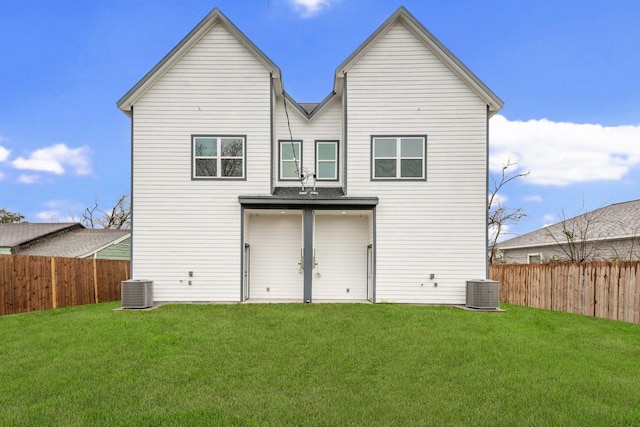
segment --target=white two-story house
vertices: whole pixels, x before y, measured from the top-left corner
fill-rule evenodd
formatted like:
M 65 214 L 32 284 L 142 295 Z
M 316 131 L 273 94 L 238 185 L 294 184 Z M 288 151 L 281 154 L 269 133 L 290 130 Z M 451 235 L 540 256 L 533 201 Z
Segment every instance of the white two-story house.
M 487 217 L 488 120 L 504 103 L 402 6 L 336 69 L 334 84 L 328 96 L 319 104 L 299 104 L 284 91 L 282 71 L 217 8 L 207 16 L 116 104 L 132 119 L 132 278 L 153 280 L 155 301 L 356 301 L 449 304 L 464 304 L 466 280 L 487 278 Z

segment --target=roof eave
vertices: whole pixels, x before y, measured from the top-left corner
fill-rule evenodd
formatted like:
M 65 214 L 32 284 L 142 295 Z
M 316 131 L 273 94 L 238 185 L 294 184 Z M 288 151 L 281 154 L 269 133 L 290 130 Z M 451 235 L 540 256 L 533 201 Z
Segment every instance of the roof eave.
M 86 258 L 90 256 L 92 256 L 104 249 L 113 245 L 114 245 L 118 244 L 131 237 L 131 233 L 129 232 L 125 234 L 93 250 L 82 255 L 78 256 L 78 258 Z
M 129 115 L 135 102 L 151 87 L 160 76 L 181 58 L 184 53 L 192 46 L 211 28 L 215 25 L 220 24 L 224 25 L 226 29 L 258 59 L 270 73 L 273 79 L 277 81 L 280 79 L 281 72 L 278 66 L 245 35 L 216 7 L 201 21 L 166 55 L 139 81 L 124 95 L 116 102 L 117 107 L 122 111 Z

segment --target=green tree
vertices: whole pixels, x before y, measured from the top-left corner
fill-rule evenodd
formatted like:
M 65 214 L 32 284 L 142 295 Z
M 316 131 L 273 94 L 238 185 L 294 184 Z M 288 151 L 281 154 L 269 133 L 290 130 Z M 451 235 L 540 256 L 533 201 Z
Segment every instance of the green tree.
M 17 223 L 26 222 L 24 221 L 25 217 L 22 214 L 8 211 L 4 208 L 0 208 L 0 223 Z

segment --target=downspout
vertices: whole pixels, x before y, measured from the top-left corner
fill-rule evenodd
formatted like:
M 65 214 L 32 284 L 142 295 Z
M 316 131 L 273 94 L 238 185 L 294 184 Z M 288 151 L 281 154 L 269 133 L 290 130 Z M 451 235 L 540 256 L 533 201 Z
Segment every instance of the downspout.
M 134 235 L 134 107 L 132 104 L 131 109 L 131 118 L 130 141 L 131 151 L 130 155 L 131 169 L 130 183 L 131 213 L 130 222 L 131 220 L 131 230 L 129 254 L 130 266 L 129 279 L 133 279 L 133 268 L 134 262 L 133 257 Z
M 486 154 L 485 161 L 486 165 L 485 182 L 485 197 L 484 197 L 485 215 L 485 278 L 489 280 L 489 257 L 488 259 L 489 251 L 489 242 L 488 238 L 489 232 L 488 227 L 489 219 L 489 215 L 487 203 L 488 199 L 489 191 L 489 113 L 489 104 L 486 107 Z
M 275 128 L 275 117 L 274 102 L 273 73 L 270 73 L 270 147 L 269 151 L 270 157 L 270 194 L 273 195 L 274 193 L 274 171 L 273 173 L 274 166 L 273 162 L 274 158 L 273 153 L 274 146 Z
M 347 75 L 345 71 L 343 74 L 344 81 L 343 86 L 343 165 L 343 192 L 346 197 L 347 193 L 347 156 L 348 148 L 347 150 L 348 120 L 347 83 Z

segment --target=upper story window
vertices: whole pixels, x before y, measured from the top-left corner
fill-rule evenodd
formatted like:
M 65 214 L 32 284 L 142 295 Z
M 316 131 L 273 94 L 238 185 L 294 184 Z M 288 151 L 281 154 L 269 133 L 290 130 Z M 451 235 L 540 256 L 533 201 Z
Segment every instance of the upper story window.
M 192 136 L 193 162 L 193 178 L 202 179 L 206 178 L 237 179 L 241 179 L 245 178 L 245 136 L 226 136 L 204 135 L 202 136 Z
M 316 149 L 315 153 L 316 159 L 315 169 L 317 180 L 338 180 L 338 141 L 316 141 Z
M 297 141 L 281 140 L 279 143 L 279 180 L 300 180 L 300 165 L 302 164 L 301 149 L 302 141 Z
M 372 136 L 372 179 L 392 179 L 415 180 L 426 179 L 425 167 L 426 163 L 426 136 Z

